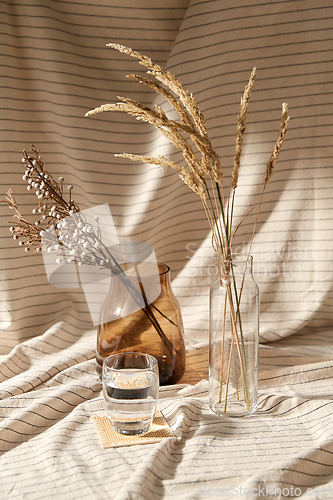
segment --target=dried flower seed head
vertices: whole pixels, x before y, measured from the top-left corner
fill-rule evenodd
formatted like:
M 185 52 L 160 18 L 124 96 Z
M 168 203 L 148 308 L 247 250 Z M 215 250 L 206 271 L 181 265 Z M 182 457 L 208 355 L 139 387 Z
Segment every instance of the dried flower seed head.
M 223 174 L 221 170 L 221 167 L 220 162 L 218 157 L 216 156 L 215 160 L 212 165 L 213 174 L 215 182 L 219 184 L 222 184 L 223 182 Z
M 147 73 L 155 77 L 158 82 L 136 75 L 128 75 L 129 78 L 134 78 L 139 82 L 148 85 L 166 98 L 179 115 L 179 121 L 170 120 L 161 107 L 157 106 L 153 109 L 136 101 L 123 97 L 117 97 L 122 101 L 114 104 L 105 104 L 86 113 L 87 117 L 104 111 L 121 111 L 133 116 L 140 120 L 153 124 L 161 133 L 171 141 L 174 146 L 182 151 L 190 172 L 199 185 L 204 174 L 211 176 L 212 172 L 210 164 L 215 163 L 215 177 L 221 183 L 222 175 L 218 170 L 219 162 L 215 162 L 217 156 L 208 137 L 204 118 L 197 105 L 194 96 L 188 92 L 186 88 L 180 84 L 176 77 L 155 63 L 149 58 L 127 47 L 117 44 L 108 44 L 108 46 L 138 59 L 139 63 L 146 67 Z M 180 170 L 172 161 L 160 156 L 156 158 L 127 154 L 117 155 L 137 161 L 144 161 L 148 163 L 165 166 Z M 189 134 L 202 158 L 198 159 L 191 146 L 181 133 Z
M 238 120 L 236 136 L 235 145 L 235 149 L 234 164 L 232 173 L 231 186 L 232 189 L 236 189 L 238 182 L 240 164 L 240 160 L 242 152 L 242 146 L 243 136 L 246 129 L 245 124 L 251 92 L 253 87 L 256 75 L 256 68 L 253 68 L 248 84 L 245 88 L 244 93 L 241 99 L 241 107 L 240 112 L 238 116 Z
M 273 170 L 276 163 L 278 159 L 282 145 L 284 141 L 288 128 L 290 118 L 288 112 L 288 104 L 284 102 L 282 106 L 282 110 L 281 123 L 278 138 L 274 147 L 274 149 L 269 161 L 268 162 L 266 167 L 266 171 L 264 181 L 264 186 L 266 186 L 270 181 L 273 174 Z
M 204 134 L 207 132 L 205 122 L 202 113 L 200 112 L 193 95 L 188 92 L 186 88 L 182 85 L 174 75 L 169 72 L 164 70 L 162 67 L 155 63 L 148 57 L 128 47 L 119 44 L 109 43 L 107 46 L 137 59 L 139 63 L 147 68 L 147 73 L 153 76 L 172 91 L 177 96 L 184 107 L 192 117 L 199 131 Z
M 180 171 L 182 168 L 178 166 L 178 165 L 167 158 L 163 156 L 159 155 L 158 157 L 151 157 L 147 156 L 130 154 L 126 153 L 121 153 L 123 154 L 115 154 L 115 157 L 118 157 L 127 158 L 133 161 L 145 163 L 152 164 L 164 167 L 170 167 Z
M 33 156 L 24 151 L 23 158 L 30 167 L 28 174 L 30 179 L 25 179 L 28 183 L 28 188 L 34 187 L 40 201 L 38 207 L 33 209 L 33 215 L 39 214 L 38 219 L 33 222 L 26 220 L 21 214 L 11 190 L 8 190 L 6 200 L 0 200 L 7 203 L 10 209 L 15 212 L 10 231 L 14 239 L 19 241 L 19 246 L 28 251 L 34 247 L 36 252 L 43 250 L 49 253 L 68 250 L 72 260 L 81 261 L 79 256 L 85 242 L 90 252 L 89 259 L 84 258 L 84 263 L 90 265 L 98 259 L 108 263 L 107 267 L 111 269 L 116 263 L 112 257 L 107 261 L 108 250 L 103 243 L 100 230 L 95 234 L 92 228 L 80 214 L 79 209 L 71 198 L 72 185 L 67 186 L 70 192 L 70 201 L 66 201 L 63 196 L 63 178 L 60 178 L 61 186 L 56 182 L 50 174 L 44 172 L 42 162 L 36 148 L 32 146 Z M 78 239 L 79 232 L 78 223 L 85 238 Z M 40 229 L 41 224 L 45 224 L 46 229 Z M 52 229 L 51 234 L 48 229 Z
M 197 179 L 189 172 L 185 169 L 181 169 L 181 173 L 179 176 L 185 184 L 189 186 L 192 190 L 202 198 L 205 198 L 205 192 L 201 182 Z

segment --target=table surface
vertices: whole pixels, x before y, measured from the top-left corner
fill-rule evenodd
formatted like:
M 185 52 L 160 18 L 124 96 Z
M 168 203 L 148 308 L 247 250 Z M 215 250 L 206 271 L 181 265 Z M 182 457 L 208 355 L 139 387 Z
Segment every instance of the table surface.
M 332 367 L 333 347 L 327 344 L 327 333 L 300 335 L 260 347 L 259 384 L 259 406 L 253 416 L 236 419 L 219 417 L 210 410 L 207 401 L 207 344 L 188 346 L 186 372 L 181 382 L 173 386 L 160 387 L 159 407 L 177 436 L 157 443 L 118 448 L 102 449 L 89 417 L 105 414 L 100 381 L 95 371 L 93 344 L 95 332 L 90 332 L 64 351 L 56 351 L 52 346 L 52 336 L 46 340 L 32 339 L 1 360 L 0 373 L 11 376 L 1 384 L 1 418 L 0 437 L 1 457 L 0 490 L 3 498 L 26 498 L 30 499 L 57 498 L 68 500 L 79 498 L 99 499 L 108 496 L 117 500 L 128 498 L 156 499 L 161 498 L 189 499 L 242 495 L 256 497 L 256 491 L 276 498 L 279 488 L 292 496 L 311 495 L 315 489 L 323 496 L 325 489 L 333 488 L 333 412 Z M 18 360 L 25 360 L 25 369 L 19 369 Z

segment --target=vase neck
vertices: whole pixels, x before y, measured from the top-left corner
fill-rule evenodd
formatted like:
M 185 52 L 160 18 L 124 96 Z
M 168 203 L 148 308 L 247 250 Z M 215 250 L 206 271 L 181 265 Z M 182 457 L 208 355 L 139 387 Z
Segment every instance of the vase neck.
M 159 276 L 161 285 L 166 284 L 167 286 L 170 285 L 170 269 L 168 265 L 162 264 L 159 263 L 158 266 Z

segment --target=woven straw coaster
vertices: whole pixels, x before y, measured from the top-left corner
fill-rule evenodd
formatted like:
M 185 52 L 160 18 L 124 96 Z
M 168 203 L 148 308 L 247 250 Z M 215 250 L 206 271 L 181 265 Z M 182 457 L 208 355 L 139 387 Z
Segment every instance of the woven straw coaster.
M 174 431 L 170 428 L 161 412 L 157 411 L 149 431 L 140 435 L 127 435 L 121 434 L 113 430 L 109 417 L 105 415 L 103 416 L 92 416 L 91 419 L 97 433 L 102 446 L 104 448 L 116 447 L 155 443 L 167 438 L 175 437 Z

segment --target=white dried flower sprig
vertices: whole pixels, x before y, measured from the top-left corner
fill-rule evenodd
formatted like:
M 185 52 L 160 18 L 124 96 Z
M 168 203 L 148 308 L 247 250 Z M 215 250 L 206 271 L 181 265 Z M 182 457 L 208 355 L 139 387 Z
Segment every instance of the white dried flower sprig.
M 39 216 L 33 223 L 23 217 L 19 210 L 11 189 L 8 190 L 6 200 L 0 200 L 9 204 L 9 208 L 15 212 L 14 221 L 10 221 L 11 225 L 10 230 L 13 236 L 28 253 L 33 247 L 35 252 L 60 252 L 56 261 L 59 265 L 65 261 L 70 263 L 74 261 L 80 265 L 96 265 L 107 268 L 114 268 L 115 263 L 109 251 L 103 243 L 102 236 L 99 226 L 98 217 L 95 217 L 97 228 L 96 232 L 86 219 L 72 198 L 73 185 L 69 185 L 64 189 L 64 177 L 59 177 L 57 182 L 51 174 L 44 169 L 44 165 L 36 147 L 32 146 L 32 155 L 28 154 L 26 150 L 23 151 L 22 161 L 25 167 L 25 171 L 22 177 L 23 181 L 27 182 L 27 191 L 34 190 L 38 201 L 37 207 L 32 210 L 32 214 Z M 66 190 L 68 194 L 68 202 L 65 198 Z
M 79 265 L 97 266 L 103 269 L 109 269 L 111 273 L 117 275 L 128 293 L 147 317 L 171 355 L 180 353 L 167 337 L 163 331 L 155 314 L 162 315 L 170 322 L 174 324 L 173 320 L 168 318 L 153 304 L 149 304 L 144 293 L 133 284 L 113 255 L 103 242 L 98 216 L 94 216 L 95 228 L 89 223 L 72 198 L 73 185 L 68 185 L 69 201 L 64 200 L 64 178 L 60 176 L 57 183 L 51 174 L 44 170 L 44 166 L 36 146 L 31 147 L 33 155 L 29 155 L 24 149 L 22 161 L 25 165 L 25 171 L 22 179 L 27 182 L 28 191 L 34 188 L 38 201 L 38 206 L 31 211 L 34 215 L 38 214 L 37 220 L 33 223 L 26 220 L 19 211 L 18 206 L 11 190 L 8 190 L 6 199 L 0 201 L 8 204 L 9 208 L 15 212 L 15 221 L 9 221 L 11 225 L 10 230 L 14 239 L 19 241 L 19 245 L 24 247 L 27 252 L 32 248 L 37 252 L 59 253 L 55 261 L 58 265 L 75 262 Z

